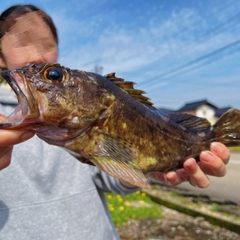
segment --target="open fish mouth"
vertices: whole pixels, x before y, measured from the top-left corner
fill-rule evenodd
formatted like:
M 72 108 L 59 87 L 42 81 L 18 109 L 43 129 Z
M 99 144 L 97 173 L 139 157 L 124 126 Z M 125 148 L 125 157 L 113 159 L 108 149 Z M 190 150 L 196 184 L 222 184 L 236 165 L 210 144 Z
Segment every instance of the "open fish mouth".
M 9 129 L 9 128 L 16 129 L 21 127 L 21 128 L 30 121 L 39 117 L 40 113 L 37 102 L 33 95 L 25 77 L 21 69 L 17 69 L 15 70 L 5 70 L 1 72 L 1 77 L 6 80 L 9 85 L 15 93 L 17 97 L 19 103 L 15 110 L 9 115 L 5 121 L 0 124 L 2 129 L 5 127 Z

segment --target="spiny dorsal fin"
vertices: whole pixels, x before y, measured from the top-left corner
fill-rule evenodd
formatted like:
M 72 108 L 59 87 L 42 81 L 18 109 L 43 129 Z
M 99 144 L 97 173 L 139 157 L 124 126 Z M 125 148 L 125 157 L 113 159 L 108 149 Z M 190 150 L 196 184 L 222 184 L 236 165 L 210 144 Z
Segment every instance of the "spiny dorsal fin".
M 207 119 L 198 117 L 190 114 L 177 112 L 173 112 L 175 113 L 170 113 L 166 115 L 169 118 L 178 124 L 179 124 L 183 127 L 189 130 L 192 130 L 198 132 L 203 132 L 209 130 L 211 126 L 210 122 Z
M 115 73 L 111 73 L 104 76 L 126 92 L 140 102 L 149 107 L 151 107 L 153 104 L 148 97 L 141 95 L 143 94 L 147 93 L 141 90 L 134 89 L 133 87 L 135 83 L 134 82 L 126 81 L 122 78 L 117 78 L 115 75 Z

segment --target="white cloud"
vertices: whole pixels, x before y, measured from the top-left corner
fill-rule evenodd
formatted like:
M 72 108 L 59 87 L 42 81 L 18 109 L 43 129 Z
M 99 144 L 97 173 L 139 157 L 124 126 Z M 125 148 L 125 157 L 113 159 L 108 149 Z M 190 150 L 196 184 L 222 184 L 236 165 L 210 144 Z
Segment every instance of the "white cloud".
M 63 12 L 54 17 L 58 25 L 61 26 L 60 34 L 61 48 L 61 61 L 75 68 L 81 68 L 85 63 L 100 59 L 99 64 L 103 65 L 106 72 L 114 70 L 124 72 L 128 72 L 136 70 L 148 65 L 158 60 L 165 55 L 182 48 L 185 44 L 193 39 L 197 21 L 198 22 L 205 22 L 195 11 L 184 9 L 178 12 L 174 12 L 168 19 L 164 20 L 155 16 L 149 19 L 146 19 L 145 24 L 134 28 L 128 28 L 120 23 L 115 19 L 106 20 L 107 16 L 100 15 L 97 17 L 89 17 L 86 19 L 72 19 Z M 236 38 L 236 37 L 229 33 L 219 35 L 217 38 L 202 44 L 196 44 L 197 48 L 190 46 L 180 53 L 180 58 L 189 50 L 189 55 L 184 59 L 194 58 L 207 51 L 215 49 Z M 98 18 L 100 22 L 109 24 L 104 26 L 98 23 Z M 112 17 L 111 13 L 108 14 Z
M 223 46 L 240 38 L 240 26 L 239 21 L 228 21 L 238 13 L 239 5 L 237 1 L 227 1 L 219 3 L 215 0 L 207 1 L 197 1 L 188 8 L 184 1 L 153 1 L 149 2 L 143 1 L 129 1 L 117 2 L 113 0 L 84 0 L 80 1 L 74 0 L 59 0 L 57 4 L 53 1 L 47 0 L 42 1 L 37 0 L 33 3 L 44 9 L 54 20 L 58 28 L 60 41 L 60 63 L 68 67 L 92 71 L 95 63 L 104 67 L 104 73 L 115 71 L 117 75 L 138 82 L 146 81 L 155 77 L 157 81 L 148 83 L 152 88 L 148 95 L 157 106 L 180 107 L 184 102 L 206 98 L 221 106 L 233 99 L 234 103 L 240 107 L 239 92 L 240 84 L 238 80 L 240 72 L 239 63 L 239 55 L 233 56 L 183 75 L 179 74 L 171 75 L 167 78 L 156 78 L 162 74 L 168 72 L 186 63 Z M 219 29 L 220 33 L 214 37 L 214 32 L 204 38 L 206 34 L 224 22 L 227 23 L 225 30 Z M 2 8 L 19 3 L 26 3 L 26 0 L 9 0 L 1 4 Z M 144 85 L 145 90 L 149 89 Z
M 230 12 L 223 17 L 224 12 L 218 17 L 211 16 L 211 21 L 207 18 L 195 10 L 184 8 L 170 12 L 172 14 L 162 16 L 160 11 L 152 8 L 148 13 L 148 17 L 143 15 L 141 19 L 136 16 L 130 18 L 125 12 L 117 12 L 113 10 L 107 13 L 103 10 L 99 9 L 94 15 L 89 15 L 85 12 L 83 17 L 77 18 L 73 16 L 69 16 L 69 12 L 63 11 L 53 15 L 56 22 L 60 29 L 60 39 L 61 43 L 60 60 L 62 64 L 70 67 L 92 71 L 94 64 L 98 64 L 104 67 L 104 73 L 116 71 L 118 76 L 124 76 L 134 81 L 139 82 L 146 80 L 177 67 L 234 41 L 240 37 L 239 31 L 239 25 L 234 28 L 230 28 L 214 37 L 214 32 L 205 39 L 195 41 L 208 33 L 214 26 L 218 26 L 222 20 L 231 17 Z M 182 87 L 173 81 L 170 81 L 171 77 L 165 79 L 158 79 L 159 85 L 151 83 L 152 88 L 149 92 L 148 96 L 152 98 L 157 105 L 169 102 L 171 106 L 181 105 L 185 101 L 191 101 L 192 99 L 208 97 L 221 102 L 222 97 L 217 96 L 220 90 L 213 93 L 206 90 L 201 92 L 199 86 L 198 90 L 190 85 L 187 95 Z M 212 64 L 210 67 L 198 70 L 190 74 L 191 78 L 197 80 L 206 76 L 207 81 L 221 85 L 218 79 L 216 82 L 211 76 L 213 71 L 218 72 L 217 68 L 212 69 Z M 164 101 L 159 100 L 159 91 L 164 96 Z M 231 67 L 231 63 L 225 62 L 224 68 Z M 120 19 L 122 15 L 127 17 L 124 22 Z M 183 76 L 183 80 L 189 78 L 189 76 Z M 169 96 L 174 98 L 166 100 Z M 140 10 L 139 14 L 144 14 Z M 192 41 L 196 43 L 191 45 Z M 173 86 L 171 90 L 169 86 Z

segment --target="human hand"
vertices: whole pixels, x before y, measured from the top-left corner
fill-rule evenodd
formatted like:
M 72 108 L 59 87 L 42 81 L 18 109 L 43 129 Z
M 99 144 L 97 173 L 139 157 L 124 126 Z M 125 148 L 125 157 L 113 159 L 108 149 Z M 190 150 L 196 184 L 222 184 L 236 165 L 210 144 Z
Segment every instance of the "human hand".
M 13 147 L 13 145 L 23 142 L 34 136 L 34 133 L 32 132 L 21 131 L 15 130 L 0 130 L 0 170 L 7 167 L 10 163 L 11 162 L 11 158 Z M 0 114 L 0 122 L 2 121 L 7 118 L 5 116 Z
M 228 148 L 224 145 L 217 142 L 213 142 L 210 147 L 210 151 L 205 151 L 201 152 L 200 157 L 200 162 L 197 163 L 194 158 L 190 158 L 185 161 L 183 165 L 183 168 L 173 172 L 164 173 L 156 172 L 149 173 L 147 176 L 155 180 L 168 183 L 172 185 L 178 185 L 185 181 L 189 181 L 192 185 L 200 188 L 204 188 L 208 187 L 210 183 L 209 179 L 207 175 L 221 177 L 225 175 L 227 170 L 225 165 L 227 164 L 230 158 L 230 153 Z

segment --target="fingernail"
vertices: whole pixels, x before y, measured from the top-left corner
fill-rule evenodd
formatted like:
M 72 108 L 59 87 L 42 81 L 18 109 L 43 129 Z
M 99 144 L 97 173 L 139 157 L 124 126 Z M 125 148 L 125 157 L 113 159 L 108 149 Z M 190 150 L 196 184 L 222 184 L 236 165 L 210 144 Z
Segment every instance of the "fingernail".
M 164 174 L 163 177 L 165 183 L 171 185 L 172 185 L 170 181 L 167 179 L 166 174 Z
M 29 139 L 34 136 L 34 132 L 26 132 L 22 134 L 20 138 L 22 140 L 20 141 L 25 141 Z
M 211 151 L 212 151 L 217 154 L 221 154 L 223 152 L 223 148 L 222 148 L 221 144 L 214 142 L 210 144 L 212 145 L 210 147 Z
M 189 179 L 189 183 L 194 187 L 198 187 L 197 186 L 195 182 L 192 181 L 194 180 Z
M 214 160 L 214 158 L 213 154 L 209 151 L 205 151 L 201 152 L 201 154 L 200 159 L 204 161 L 209 161 L 209 162 L 213 160 Z

